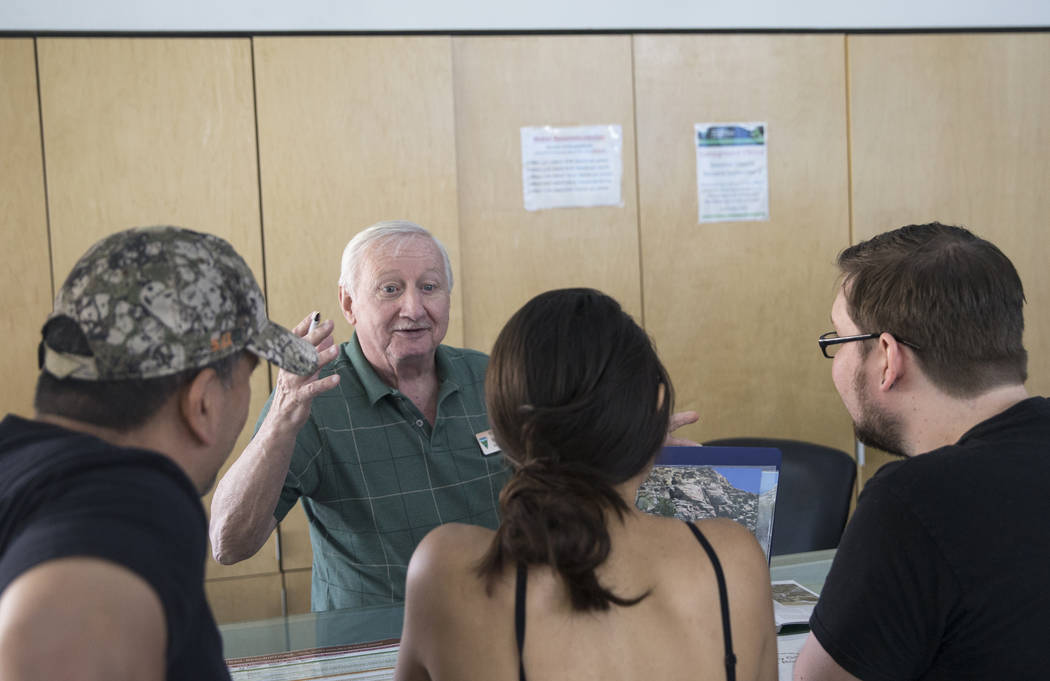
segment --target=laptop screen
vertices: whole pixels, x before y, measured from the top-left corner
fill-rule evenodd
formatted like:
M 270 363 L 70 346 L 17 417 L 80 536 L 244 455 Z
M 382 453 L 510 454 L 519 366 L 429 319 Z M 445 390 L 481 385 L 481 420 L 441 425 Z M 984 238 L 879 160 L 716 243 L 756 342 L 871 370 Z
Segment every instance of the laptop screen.
M 640 487 L 636 502 L 638 508 L 646 512 L 687 521 L 717 517 L 731 518 L 751 530 L 769 559 L 770 555 L 774 513 L 782 453 L 776 448 L 712 446 L 696 447 L 663 447 L 652 472 Z

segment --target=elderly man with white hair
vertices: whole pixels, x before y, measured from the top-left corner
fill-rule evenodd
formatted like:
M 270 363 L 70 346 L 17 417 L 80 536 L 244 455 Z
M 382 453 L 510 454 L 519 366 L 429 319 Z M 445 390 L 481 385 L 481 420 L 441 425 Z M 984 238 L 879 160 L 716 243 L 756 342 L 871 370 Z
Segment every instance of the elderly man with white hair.
M 486 436 L 489 427 L 483 388 L 488 358 L 484 353 L 441 345 L 448 328 L 452 274 L 446 250 L 426 229 L 406 221 L 387 221 L 370 226 L 351 239 L 343 254 L 338 300 L 344 316 L 355 329 L 352 339 L 337 346 L 332 340 L 333 322 L 327 320 L 308 333 L 312 314 L 293 329 L 316 345 L 324 368 L 315 376 L 304 378 L 282 370 L 251 442 L 217 486 L 212 505 L 210 533 L 216 560 L 229 565 L 255 554 L 299 498 L 308 516 L 313 547 L 312 610 L 322 610 L 403 602 L 407 566 L 415 546 L 434 526 L 454 521 L 496 528 L 498 496 L 507 474 L 503 458 Z

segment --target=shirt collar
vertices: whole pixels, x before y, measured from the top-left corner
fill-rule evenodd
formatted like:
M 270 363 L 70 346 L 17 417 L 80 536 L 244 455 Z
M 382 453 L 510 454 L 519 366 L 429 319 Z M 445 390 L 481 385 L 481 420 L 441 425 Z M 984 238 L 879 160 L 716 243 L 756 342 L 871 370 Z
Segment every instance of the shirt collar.
M 374 405 L 385 396 L 398 394 L 396 390 L 384 382 L 364 355 L 357 335 L 355 331 L 350 341 L 345 344 L 345 351 L 363 386 L 370 403 Z M 448 395 L 455 392 L 461 387 L 452 377 L 452 364 L 445 346 L 439 345 L 435 353 L 435 366 L 439 382 L 438 404 Z

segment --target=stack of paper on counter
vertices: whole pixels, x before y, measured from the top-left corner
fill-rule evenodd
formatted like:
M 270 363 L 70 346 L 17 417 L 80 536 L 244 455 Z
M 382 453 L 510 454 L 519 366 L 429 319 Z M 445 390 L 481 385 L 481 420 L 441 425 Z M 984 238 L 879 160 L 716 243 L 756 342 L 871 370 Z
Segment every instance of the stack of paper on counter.
M 392 679 L 399 645 L 396 639 L 371 643 L 330 647 L 226 660 L 233 681 L 388 681 Z
M 775 621 L 778 633 L 783 626 L 799 625 L 808 625 L 809 619 L 818 599 L 818 595 L 795 581 L 772 581 L 772 590 Z
M 778 681 L 792 681 L 793 677 L 793 668 L 801 649 L 809 634 L 805 632 L 800 633 L 777 635 L 778 669 Z

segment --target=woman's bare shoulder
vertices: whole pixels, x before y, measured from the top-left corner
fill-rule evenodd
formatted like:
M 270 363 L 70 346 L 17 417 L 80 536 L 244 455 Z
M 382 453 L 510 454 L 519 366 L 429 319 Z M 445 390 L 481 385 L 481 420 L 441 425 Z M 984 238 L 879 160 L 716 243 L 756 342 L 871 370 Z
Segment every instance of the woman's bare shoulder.
M 763 583 L 768 588 L 768 562 L 758 542 L 747 528 L 729 519 L 717 518 L 694 521 L 693 523 L 713 549 L 730 582 Z M 648 546 L 647 553 L 675 575 L 695 575 L 700 566 L 709 563 L 702 548 L 685 522 L 671 518 L 650 517 L 641 522 L 645 530 L 643 537 Z
M 745 537 L 754 540 L 754 536 L 746 527 L 735 521 L 729 518 L 709 518 L 707 519 L 696 520 L 692 523 L 699 528 L 706 536 L 708 535 L 726 538 L 731 541 L 742 541 Z
M 495 534 L 492 530 L 470 525 L 452 523 L 439 526 L 428 533 L 414 551 L 408 567 L 404 624 L 396 679 L 425 678 L 423 670 L 429 668 L 431 676 L 458 677 L 447 673 L 448 668 L 456 669 L 457 662 L 450 657 L 467 642 L 484 639 L 484 629 L 477 631 L 492 609 L 485 607 L 486 594 L 485 583 L 477 569 Z M 436 673 L 435 669 L 446 669 L 446 674 Z
M 768 580 L 768 561 L 758 542 L 750 530 L 735 521 L 724 518 L 715 518 L 694 522 L 696 526 L 711 544 L 723 565 L 758 573 L 763 579 Z
M 691 522 L 716 549 L 723 546 L 728 550 L 741 550 L 746 553 L 751 549 L 761 551 L 753 535 L 747 528 L 732 520 L 725 518 L 711 518 Z M 687 523 L 679 519 L 655 516 L 646 514 L 639 514 L 640 526 L 644 528 L 645 535 L 659 541 L 685 545 L 693 549 L 697 544 Z M 690 540 L 683 543 L 683 538 Z
M 481 526 L 453 522 L 440 525 L 427 533 L 420 544 L 422 546 L 429 544 L 441 547 L 464 548 L 470 546 L 487 546 L 495 535 L 495 531 Z
M 467 565 L 474 565 L 481 559 L 495 535 L 495 531 L 478 526 L 458 523 L 448 523 L 436 527 L 427 534 L 414 551 L 409 565 L 409 578 L 414 572 L 429 574 L 459 572 Z

